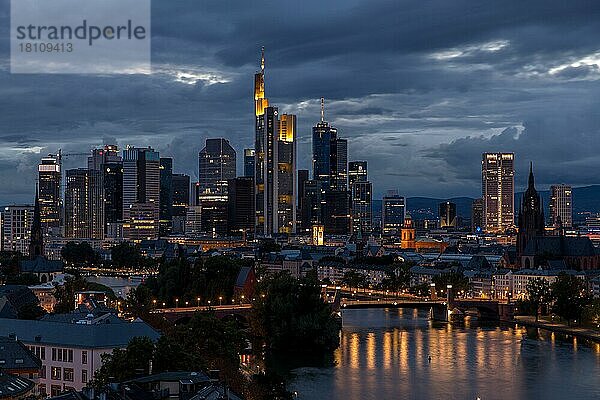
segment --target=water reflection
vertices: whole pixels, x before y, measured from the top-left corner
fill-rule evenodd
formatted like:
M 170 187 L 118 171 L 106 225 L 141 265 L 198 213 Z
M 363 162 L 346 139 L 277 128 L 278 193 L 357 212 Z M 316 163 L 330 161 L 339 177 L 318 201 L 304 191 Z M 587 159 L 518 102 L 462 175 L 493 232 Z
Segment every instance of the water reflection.
M 587 399 L 600 398 L 600 347 L 540 330 L 530 330 L 515 326 L 468 326 L 462 327 L 432 324 L 428 319 L 426 311 L 408 310 L 348 310 L 344 311 L 344 328 L 341 334 L 341 347 L 335 353 L 335 366 L 327 368 L 303 368 L 295 370 L 290 387 L 298 392 L 300 399 L 475 399 L 479 396 L 482 400 L 539 398 L 550 399 Z

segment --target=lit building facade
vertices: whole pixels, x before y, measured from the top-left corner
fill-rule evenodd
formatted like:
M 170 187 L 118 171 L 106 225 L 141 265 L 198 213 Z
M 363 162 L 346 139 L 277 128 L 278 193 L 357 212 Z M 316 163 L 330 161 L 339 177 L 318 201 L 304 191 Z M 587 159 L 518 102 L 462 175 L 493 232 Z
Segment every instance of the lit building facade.
M 514 153 L 484 153 L 482 157 L 482 194 L 484 209 L 484 228 L 485 232 L 498 233 L 514 228 Z
M 348 234 L 350 227 L 350 205 L 348 187 L 348 169 L 347 140 L 338 138 L 338 131 L 325 120 L 324 111 L 324 99 L 321 97 L 321 120 L 312 128 L 313 176 L 313 180 L 320 182 L 325 201 L 322 203 L 321 220 L 327 234 Z
M 123 151 L 123 235 L 126 240 L 140 241 L 144 239 L 156 239 L 159 235 L 160 176 L 160 160 L 159 153 L 150 148 L 140 148 L 129 147 Z
M 246 177 L 250 177 L 254 178 L 255 174 L 255 150 L 253 149 L 244 149 L 244 176 Z
M 571 228 L 573 224 L 572 220 L 573 216 L 572 187 L 564 184 L 557 185 L 552 185 L 550 189 L 551 194 L 549 207 L 550 205 L 551 221 L 552 225 L 555 229 L 564 228 Z
M 372 201 L 372 184 L 368 181 L 358 181 L 353 183 L 352 188 L 352 231 L 356 234 L 360 233 L 363 235 L 371 233 L 373 228 Z
M 106 145 L 102 148 L 92 150 L 92 154 L 88 158 L 88 169 L 101 172 L 104 204 L 104 233 L 105 237 L 114 238 L 119 238 L 122 236 L 123 196 L 123 171 L 122 158 L 116 145 Z
M 159 208 L 160 228 L 159 228 L 161 236 L 169 234 L 172 230 L 173 204 L 173 158 L 161 157 L 160 160 L 160 203 Z
M 279 114 L 278 108 L 270 106 L 268 100 L 265 96 L 264 48 L 261 59 L 261 70 L 255 74 L 255 88 L 254 92 L 255 112 L 255 173 L 256 235 L 290 234 L 295 233 L 296 229 L 296 116 L 291 114 Z
M 185 230 L 185 220 L 188 206 L 190 205 L 190 191 L 191 183 L 190 176 L 185 174 L 172 174 L 172 233 L 183 233 Z
M 391 190 L 382 198 L 382 233 L 385 235 L 392 235 L 399 234 L 404 222 L 406 211 L 406 202 L 404 197 L 399 195 L 397 190 Z
M 483 199 L 479 198 L 473 200 L 471 208 L 471 232 L 477 233 L 483 231 L 484 217 L 484 212 Z
M 102 170 L 96 170 L 80 168 L 66 171 L 65 206 L 65 237 L 70 238 L 93 239 L 104 239 L 105 235 L 104 196 Z
M 12 205 L 4 208 L 2 216 L 2 251 L 17 251 L 24 255 L 29 255 L 29 246 L 31 239 L 31 232 L 34 214 L 34 206 L 30 205 Z
M 216 193 L 227 194 L 227 180 L 236 178 L 236 152 L 227 140 L 223 138 L 211 138 L 206 140 L 205 146 L 199 153 L 199 189 L 201 193 L 218 194 Z
M 62 202 L 61 191 L 61 181 L 62 177 L 61 168 L 60 154 L 57 156 L 53 155 L 49 155 L 43 158 L 38 166 L 38 192 L 40 208 L 42 228 L 46 232 L 59 233 L 61 225 Z

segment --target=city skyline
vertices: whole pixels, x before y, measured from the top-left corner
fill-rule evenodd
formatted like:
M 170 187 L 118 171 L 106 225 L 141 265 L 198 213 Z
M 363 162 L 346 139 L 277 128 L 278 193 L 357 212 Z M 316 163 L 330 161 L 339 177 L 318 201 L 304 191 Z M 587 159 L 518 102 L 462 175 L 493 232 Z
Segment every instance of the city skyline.
M 194 177 L 196 156 L 206 138 L 223 136 L 235 144 L 238 154 L 253 143 L 252 105 L 246 100 L 253 87 L 248 79 L 256 69 L 256 53 L 263 44 L 269 56 L 269 97 L 282 111 L 298 115 L 298 168 L 309 169 L 311 128 L 319 119 L 319 97 L 326 97 L 329 120 L 349 142 L 350 158 L 370 160 L 376 198 L 396 186 L 404 195 L 450 196 L 478 194 L 478 159 L 483 151 L 513 151 L 518 157 L 516 188 L 526 187 L 526 164 L 534 160 L 541 190 L 556 182 L 577 186 L 599 183 L 593 172 L 599 165 L 592 148 L 598 129 L 598 95 L 597 46 L 593 38 L 599 29 L 590 16 L 600 13 L 600 5 L 567 5 L 557 2 L 538 3 L 543 12 L 532 12 L 536 5 L 511 3 L 499 8 L 492 4 L 429 4 L 425 6 L 382 1 L 373 3 L 279 4 L 266 7 L 268 15 L 289 15 L 265 30 L 257 30 L 258 17 L 251 3 L 232 9 L 219 5 L 201 5 L 191 2 L 176 8 L 154 4 L 153 74 L 121 76 L 10 76 L 4 62 L 0 68 L 0 110 L 0 142 L 4 149 L 0 156 L 0 178 L 5 184 L 0 190 L 0 203 L 23 202 L 32 196 L 37 158 L 61 148 L 66 152 L 81 152 L 106 143 L 155 147 L 160 153 L 177 160 L 175 168 Z M 226 14 L 234 29 L 230 30 L 213 22 Z M 8 12 L 0 12 L 2 32 L 9 28 Z M 537 158 L 535 143 L 543 139 L 547 150 Z M 165 23 L 174 18 L 183 18 L 177 30 Z M 369 21 L 378 18 L 378 32 L 371 31 Z M 0 59 L 7 59 L 7 46 L 0 47 Z M 77 160 L 69 159 L 65 169 L 76 167 Z M 24 179 L 10 178 L 16 169 Z M 194 49 L 181 58 L 183 47 Z M 7 11 L 7 2 L 1 2 L 0 10 Z M 333 31 L 332 26 L 353 27 Z

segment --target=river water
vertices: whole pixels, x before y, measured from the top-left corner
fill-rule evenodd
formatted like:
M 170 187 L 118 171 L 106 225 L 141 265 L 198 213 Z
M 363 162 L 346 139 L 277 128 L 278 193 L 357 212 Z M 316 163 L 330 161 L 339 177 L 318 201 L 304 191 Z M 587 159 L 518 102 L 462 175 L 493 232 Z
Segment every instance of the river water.
M 362 309 L 343 311 L 343 325 L 340 348 L 334 354 L 334 366 L 293 369 L 288 388 L 298 393 L 298 399 L 309 400 L 326 399 L 357 400 L 406 399 L 425 400 L 429 399 L 492 400 L 509 399 L 578 400 L 600 399 L 600 346 L 559 336 L 548 332 L 516 326 L 472 326 L 460 327 L 429 322 L 427 311 L 408 309 Z

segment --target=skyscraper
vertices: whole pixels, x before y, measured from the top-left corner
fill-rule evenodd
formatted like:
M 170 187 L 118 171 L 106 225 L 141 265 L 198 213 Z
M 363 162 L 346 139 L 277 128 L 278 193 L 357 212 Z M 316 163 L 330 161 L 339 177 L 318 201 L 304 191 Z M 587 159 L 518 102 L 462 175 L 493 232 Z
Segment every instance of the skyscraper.
M 447 201 L 439 204 L 438 210 L 438 214 L 439 218 L 440 228 L 457 228 L 457 217 L 456 204 L 449 201 Z
M 321 120 L 313 127 L 312 134 L 313 166 L 313 179 L 321 183 L 321 188 L 325 202 L 322 202 L 321 217 L 325 232 L 329 234 L 347 234 L 350 228 L 349 195 L 348 188 L 347 141 L 338 137 L 338 131 L 325 120 L 324 105 L 324 99 L 321 97 Z
M 253 149 L 244 149 L 244 176 L 246 177 L 250 177 L 254 178 L 255 174 L 255 150 Z
M 348 183 L 350 188 L 354 182 L 359 181 L 368 181 L 367 166 L 367 161 L 350 161 L 348 169 Z
M 190 176 L 183 174 L 172 174 L 172 233 L 177 234 L 185 233 L 185 221 L 188 207 L 190 204 Z
M 479 198 L 473 200 L 471 210 L 471 232 L 477 233 L 483 231 L 484 217 L 484 212 L 483 199 Z
M 397 190 L 391 190 L 383 197 L 382 204 L 382 231 L 384 235 L 395 235 L 399 234 L 404 222 L 406 211 L 405 197 L 399 195 Z
M 88 159 L 88 169 L 92 170 L 101 171 L 101 177 L 102 181 L 104 202 L 105 236 L 112 238 L 118 238 L 122 235 L 123 197 L 123 171 L 122 158 L 118 152 L 118 147 L 115 145 L 106 145 L 102 148 L 92 150 L 92 154 Z
M 324 112 L 324 99 L 321 97 L 321 120 L 312 128 L 313 170 L 313 179 L 323 182 L 325 190 L 336 190 L 338 191 L 347 190 L 347 141 L 343 139 L 339 139 L 337 129 L 329 124 L 325 119 Z
M 564 184 L 557 185 L 552 185 L 550 189 L 551 194 L 550 203 L 551 222 L 553 227 L 558 230 L 560 227 L 567 228 L 572 228 L 572 222 L 573 207 L 572 200 L 572 187 Z
M 304 191 L 304 186 L 305 182 L 309 179 L 309 170 L 297 170 L 297 205 L 298 209 L 297 214 L 297 231 L 302 231 L 305 233 L 310 231 L 310 227 L 306 227 L 302 219 L 303 215 Z
M 372 184 L 368 180 L 367 161 L 353 161 L 349 163 L 348 174 L 348 180 L 351 192 L 351 203 L 352 229 L 353 233 L 370 234 L 373 227 L 372 202 Z
M 201 193 L 209 193 L 214 194 L 218 193 L 223 194 L 227 194 L 227 181 L 236 177 L 236 152 L 227 140 L 223 138 L 206 139 L 205 147 L 199 153 L 199 188 Z
M 254 181 L 254 177 L 239 177 L 228 181 L 229 190 L 228 199 L 228 229 L 230 234 L 236 236 L 241 236 L 246 237 L 254 232 L 255 226 Z
M 365 181 L 355 181 L 352 186 L 352 229 L 355 234 L 359 233 L 363 235 L 371 233 L 373 228 L 372 199 L 372 186 L 371 182 Z
M 62 200 L 61 193 L 61 178 L 62 180 L 61 169 L 60 154 L 58 155 L 50 155 L 43 157 L 38 167 L 38 194 L 40 206 L 41 220 L 42 227 L 45 232 L 49 232 L 58 233 L 61 226 Z
M 264 78 L 265 74 L 264 47 L 261 58 L 261 70 L 255 74 L 255 88 L 254 92 L 255 110 L 255 171 L 256 235 L 268 235 L 282 233 L 286 234 L 295 233 L 296 225 L 296 116 L 289 114 L 279 115 L 278 107 L 271 107 L 265 96 Z
M 139 241 L 146 239 L 158 239 L 159 231 L 160 180 L 160 166 L 159 153 L 150 148 L 141 148 L 129 147 L 123 151 L 123 234 L 125 239 Z
M 160 222 L 160 235 L 168 235 L 172 230 L 173 204 L 173 158 L 160 157 L 160 204 L 159 208 Z
M 29 255 L 32 227 L 34 216 L 34 206 L 30 205 L 12 205 L 4 208 L 2 222 L 2 251 L 17 251 L 24 255 Z
M 503 232 L 508 229 L 514 228 L 514 153 L 484 153 L 482 157 L 482 195 L 484 207 L 484 230 L 487 232 Z
M 104 239 L 105 218 L 104 217 L 104 195 L 102 175 L 102 170 L 97 170 L 80 168 L 66 171 L 65 208 L 65 237 L 69 238 L 92 239 Z

